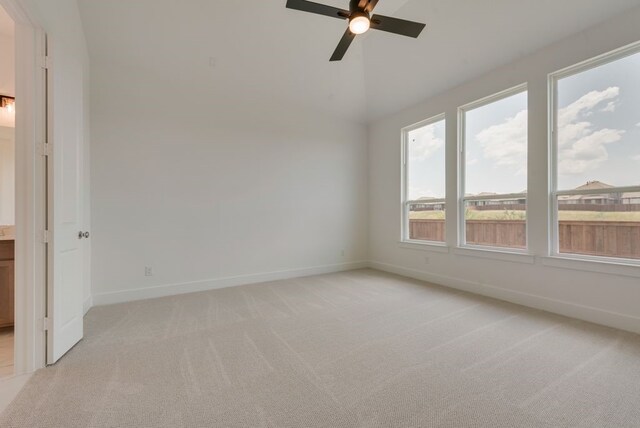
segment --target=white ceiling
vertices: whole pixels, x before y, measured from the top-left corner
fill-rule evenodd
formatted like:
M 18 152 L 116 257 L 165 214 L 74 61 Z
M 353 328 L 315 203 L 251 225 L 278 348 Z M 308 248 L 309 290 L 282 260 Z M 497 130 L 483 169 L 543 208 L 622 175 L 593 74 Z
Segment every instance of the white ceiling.
M 427 23 L 427 28 L 418 40 L 372 31 L 356 40 L 342 62 L 330 63 L 329 58 L 346 27 L 344 21 L 286 9 L 284 0 L 109 0 L 79 0 L 93 67 L 107 66 L 157 77 L 174 91 L 200 90 L 215 93 L 216 98 L 235 99 L 264 104 L 282 102 L 324 113 L 337 114 L 350 120 L 365 121 L 401 109 L 609 18 L 640 5 L 639 0 L 381 0 L 376 12 Z M 349 0 L 315 0 L 346 8 Z

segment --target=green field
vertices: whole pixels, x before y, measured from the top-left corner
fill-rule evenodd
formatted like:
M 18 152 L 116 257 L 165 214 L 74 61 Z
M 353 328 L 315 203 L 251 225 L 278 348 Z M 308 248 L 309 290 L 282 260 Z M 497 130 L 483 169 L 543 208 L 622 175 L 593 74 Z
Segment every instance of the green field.
M 605 212 L 583 211 L 559 211 L 559 217 L 560 221 L 611 221 L 634 222 L 640 222 L 640 212 Z M 523 211 L 508 210 L 494 211 L 485 211 L 467 210 L 466 218 L 469 220 L 524 220 L 527 214 Z M 445 215 L 444 211 L 415 211 L 410 213 L 410 219 L 428 219 L 433 220 L 444 219 Z

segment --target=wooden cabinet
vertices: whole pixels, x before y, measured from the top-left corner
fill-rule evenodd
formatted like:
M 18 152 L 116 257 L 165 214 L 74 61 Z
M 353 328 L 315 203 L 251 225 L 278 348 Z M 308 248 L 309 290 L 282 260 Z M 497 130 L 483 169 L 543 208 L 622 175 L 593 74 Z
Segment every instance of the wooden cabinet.
M 14 282 L 14 240 L 9 241 L 0 241 L 0 328 L 14 325 L 14 291 L 15 287 Z

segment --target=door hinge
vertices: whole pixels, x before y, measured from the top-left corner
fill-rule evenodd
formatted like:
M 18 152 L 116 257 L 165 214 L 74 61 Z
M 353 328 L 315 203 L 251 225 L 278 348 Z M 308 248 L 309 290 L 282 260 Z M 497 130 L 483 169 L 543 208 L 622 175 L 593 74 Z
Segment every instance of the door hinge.
M 51 144 L 47 143 L 43 143 L 42 146 L 42 156 L 48 157 L 46 156 L 51 156 L 52 149 Z
M 44 317 L 43 320 L 43 331 L 49 331 L 51 326 L 50 321 L 51 321 L 49 317 Z
M 52 58 L 49 56 L 43 56 L 42 59 L 42 63 L 41 67 L 44 69 L 50 69 L 52 64 Z
M 49 232 L 48 230 L 44 230 L 43 233 L 43 243 L 49 243 Z

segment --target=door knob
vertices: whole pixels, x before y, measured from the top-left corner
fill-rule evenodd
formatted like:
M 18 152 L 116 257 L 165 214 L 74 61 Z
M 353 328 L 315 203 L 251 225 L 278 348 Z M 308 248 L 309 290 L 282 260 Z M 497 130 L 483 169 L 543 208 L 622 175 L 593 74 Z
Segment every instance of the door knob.
M 84 232 L 80 231 L 78 235 L 78 237 L 79 239 L 88 238 L 90 237 L 90 233 L 88 231 Z

